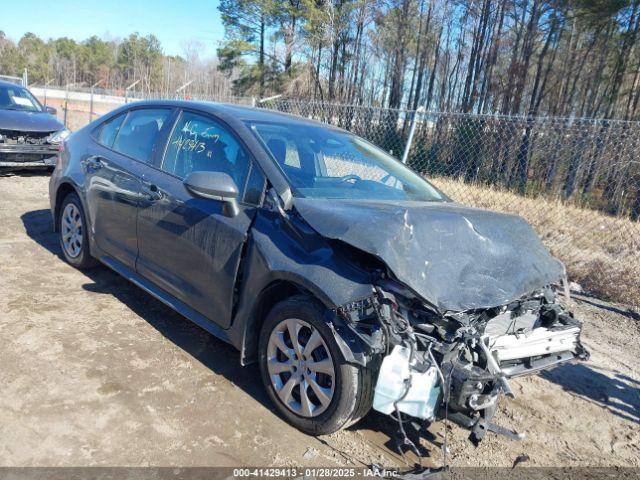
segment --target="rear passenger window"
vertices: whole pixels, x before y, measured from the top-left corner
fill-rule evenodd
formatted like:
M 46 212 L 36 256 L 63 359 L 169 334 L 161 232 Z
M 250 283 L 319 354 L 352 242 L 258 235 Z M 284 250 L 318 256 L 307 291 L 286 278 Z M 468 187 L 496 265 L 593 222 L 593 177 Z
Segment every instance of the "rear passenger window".
M 115 139 L 118 133 L 119 129 L 123 122 L 126 116 L 126 112 L 110 120 L 102 125 L 99 130 L 97 137 L 97 141 L 101 144 L 110 148 L 112 147 Z
M 170 109 L 141 109 L 130 111 L 120 129 L 113 145 L 113 149 L 140 161 L 150 164 L 153 156 L 153 149 L 161 129 L 164 123 L 169 116 L 171 111 Z

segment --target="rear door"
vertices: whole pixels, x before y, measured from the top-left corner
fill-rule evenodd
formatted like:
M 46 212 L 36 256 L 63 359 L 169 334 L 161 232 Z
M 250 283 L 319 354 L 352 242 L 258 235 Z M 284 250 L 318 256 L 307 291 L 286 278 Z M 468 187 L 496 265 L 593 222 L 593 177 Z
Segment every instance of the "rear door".
M 164 154 L 155 166 L 146 166 L 143 178 L 143 194 L 139 205 L 137 225 L 139 252 L 136 268 L 140 274 L 206 317 L 224 328 L 228 327 L 231 319 L 235 281 L 242 251 L 256 207 L 261 201 L 264 188 L 264 176 L 254 163 L 245 147 L 227 126 L 218 119 L 198 112 L 182 111 L 168 139 Z M 231 219 L 223 214 L 223 202 L 193 196 L 183 185 L 183 180 L 191 171 L 221 171 L 229 174 L 237 184 L 239 192 L 240 214 Z
M 171 108 L 144 108 L 129 110 L 109 120 L 95 132 L 95 138 L 99 145 L 94 154 L 82 161 L 87 183 L 86 190 L 88 208 L 92 226 L 98 248 L 104 253 L 129 267 L 134 268 L 138 250 L 136 230 L 138 201 L 141 193 L 140 166 L 152 160 L 161 128 L 172 112 Z

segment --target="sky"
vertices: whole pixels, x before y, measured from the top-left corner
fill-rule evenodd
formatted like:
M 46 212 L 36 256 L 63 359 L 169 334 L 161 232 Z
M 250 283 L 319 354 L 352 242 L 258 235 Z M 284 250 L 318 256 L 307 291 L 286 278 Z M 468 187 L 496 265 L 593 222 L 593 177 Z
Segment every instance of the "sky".
M 165 54 L 172 55 L 184 54 L 184 45 L 194 39 L 203 45 L 202 58 L 213 57 L 224 32 L 217 6 L 218 0 L 53 0 L 21 0 L 19 9 L 11 9 L 17 16 L 12 16 L 5 10 L 0 19 L 0 30 L 4 31 L 8 37 L 16 41 L 26 32 L 32 32 L 45 40 L 49 38 L 68 37 L 78 41 L 83 40 L 93 35 L 110 38 L 123 38 L 135 32 L 145 35 L 153 33 L 160 40 Z

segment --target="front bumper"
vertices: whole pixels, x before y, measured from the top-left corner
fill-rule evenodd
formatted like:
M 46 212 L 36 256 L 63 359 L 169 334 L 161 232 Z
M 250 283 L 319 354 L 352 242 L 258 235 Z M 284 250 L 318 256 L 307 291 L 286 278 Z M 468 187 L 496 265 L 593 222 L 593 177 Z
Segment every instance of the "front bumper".
M 58 149 L 57 145 L 45 144 L 41 145 L 25 144 L 14 145 L 12 144 L 0 144 L 0 167 L 17 167 L 21 168 L 44 167 L 49 167 L 56 165 Z
M 471 412 L 483 410 L 492 404 L 500 392 L 513 396 L 506 379 L 531 374 L 573 360 L 586 360 L 590 356 L 580 341 L 581 325 L 571 318 L 568 325 L 549 327 L 538 327 L 526 333 L 510 333 L 493 337 L 489 335 L 482 336 L 477 343 L 483 353 L 486 367 L 481 369 L 473 365 L 464 365 L 454 361 L 451 366 L 453 372 L 451 387 L 453 391 L 453 405 L 456 410 Z
M 491 345 L 491 351 L 500 367 L 500 371 L 508 378 L 529 374 L 541 370 L 549 368 L 557 364 L 576 359 L 586 360 L 588 354 L 580 342 L 581 327 L 576 325 L 558 329 L 549 329 L 542 327 L 521 335 L 504 335 L 494 339 Z
M 390 360 L 393 355 L 383 356 L 381 372 L 387 366 L 398 367 L 400 383 L 389 375 L 380 375 L 375 387 L 374 408 L 383 413 L 402 413 L 429 421 L 446 417 L 459 424 L 472 430 L 472 441 L 479 441 L 488 430 L 514 438 L 519 438 L 517 434 L 491 423 L 500 395 L 515 396 L 507 381 L 511 378 L 532 373 L 574 360 L 586 360 L 590 356 L 580 341 L 582 324 L 556 302 L 553 290 L 546 288 L 507 305 L 483 311 L 464 312 L 445 317 L 418 307 L 404 296 L 385 294 L 377 311 L 391 344 L 408 346 L 412 354 L 403 362 Z M 420 377 L 433 368 L 439 374 L 426 383 Z M 412 392 L 421 388 L 429 393 L 420 396 L 422 403 L 413 400 Z M 427 402 L 431 397 L 436 398 L 435 402 Z

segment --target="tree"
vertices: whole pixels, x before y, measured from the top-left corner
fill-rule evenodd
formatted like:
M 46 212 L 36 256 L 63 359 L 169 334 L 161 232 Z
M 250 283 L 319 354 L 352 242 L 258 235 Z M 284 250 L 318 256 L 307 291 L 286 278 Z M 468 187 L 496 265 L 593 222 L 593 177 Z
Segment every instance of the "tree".
M 256 84 L 258 85 L 258 94 L 264 97 L 267 80 L 268 70 L 266 44 L 267 30 L 275 23 L 274 15 L 276 4 L 270 0 L 221 0 L 219 8 L 225 29 L 226 41 L 218 50 L 218 56 L 221 62 L 220 69 L 229 73 L 236 69 L 240 69 L 242 73 L 236 84 L 238 92 L 245 93 L 253 90 Z M 255 64 L 247 63 L 247 57 L 255 60 Z
M 159 40 L 154 35 L 150 35 L 143 37 L 136 33 L 129 36 L 120 46 L 117 60 L 117 64 L 123 75 L 126 84 L 130 84 L 137 81 L 141 81 L 143 88 L 150 93 L 153 85 L 157 83 L 160 79 L 160 68 L 162 57 L 162 50 Z
M 96 36 L 93 36 L 82 42 L 79 54 L 81 67 L 81 70 L 88 83 L 93 84 L 100 80 L 103 85 L 108 84 L 110 71 L 115 62 L 115 49 L 112 43 L 101 39 Z
M 48 70 L 47 65 L 50 52 L 48 46 L 38 37 L 32 33 L 26 33 L 20 40 L 18 44 L 19 58 L 15 73 L 21 72 L 24 68 L 27 68 L 30 76 L 33 81 L 41 81 L 48 76 Z

